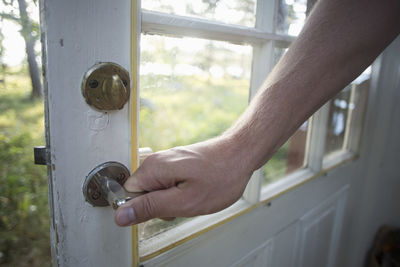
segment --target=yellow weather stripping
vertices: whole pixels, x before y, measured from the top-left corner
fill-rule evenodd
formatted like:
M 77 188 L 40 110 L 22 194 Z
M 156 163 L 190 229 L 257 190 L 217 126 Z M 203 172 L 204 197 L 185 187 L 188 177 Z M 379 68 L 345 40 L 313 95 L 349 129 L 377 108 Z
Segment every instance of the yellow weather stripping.
M 130 24 L 131 28 L 130 47 L 130 62 L 132 89 L 130 100 L 130 136 L 131 144 L 130 148 L 131 152 L 131 172 L 133 172 L 137 169 L 138 165 L 138 105 L 139 93 L 138 74 L 139 76 L 138 67 L 138 60 L 139 46 L 138 42 L 140 33 L 138 30 L 140 25 L 139 16 L 140 8 L 137 0 L 131 0 L 131 7 Z M 135 267 L 139 267 L 138 238 L 138 226 L 132 226 L 132 265 Z

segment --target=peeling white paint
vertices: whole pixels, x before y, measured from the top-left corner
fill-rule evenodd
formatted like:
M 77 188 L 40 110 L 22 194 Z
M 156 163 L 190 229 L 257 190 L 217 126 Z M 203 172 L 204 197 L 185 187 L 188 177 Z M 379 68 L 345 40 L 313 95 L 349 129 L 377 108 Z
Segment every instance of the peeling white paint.
M 100 131 L 105 129 L 109 124 L 109 117 L 108 113 L 93 111 L 95 110 L 91 110 L 87 111 L 87 124 L 90 130 L 96 131 Z

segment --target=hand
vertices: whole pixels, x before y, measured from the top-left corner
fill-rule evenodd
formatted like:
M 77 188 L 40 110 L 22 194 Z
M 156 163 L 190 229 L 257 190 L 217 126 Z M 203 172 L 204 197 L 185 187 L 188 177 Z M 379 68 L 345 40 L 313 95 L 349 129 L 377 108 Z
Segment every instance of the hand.
M 215 139 L 187 146 L 174 148 L 149 155 L 137 170 L 124 184 L 126 190 L 132 192 L 145 191 L 149 192 L 128 202 L 118 209 L 115 214 L 115 222 L 122 227 L 143 222 L 153 218 L 171 219 L 175 217 L 190 217 L 213 213 L 228 207 L 240 198 L 252 173 L 246 166 L 245 161 L 240 155 L 232 142 L 220 137 Z

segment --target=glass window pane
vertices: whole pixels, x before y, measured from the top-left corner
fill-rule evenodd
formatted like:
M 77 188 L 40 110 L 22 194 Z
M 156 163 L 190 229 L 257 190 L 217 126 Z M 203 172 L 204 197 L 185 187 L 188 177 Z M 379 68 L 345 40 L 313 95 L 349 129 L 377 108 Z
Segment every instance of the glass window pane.
M 243 26 L 254 27 L 255 25 L 255 20 L 256 0 L 184 0 L 180 1 L 168 0 L 142 0 L 142 8 L 172 14 L 208 19 L 220 22 L 232 24 L 238 24 Z
M 274 49 L 273 58 L 273 62 L 275 66 L 283 56 L 288 50 L 288 48 L 283 48 L 275 46 Z
M 230 43 L 193 38 L 179 38 L 151 35 L 142 35 L 141 42 L 140 89 L 140 109 L 139 142 L 140 147 L 149 147 L 157 151 L 205 140 L 220 134 L 228 128 L 244 110 L 248 103 L 252 54 L 251 46 L 234 45 Z M 184 220 L 179 218 L 171 222 L 165 222 L 161 220 L 153 220 L 144 224 L 140 230 L 141 240 L 148 238 L 166 230 Z
M 346 126 L 350 104 L 350 100 L 351 86 L 348 86 L 337 95 L 330 101 L 330 106 L 329 113 L 325 146 L 325 155 L 326 155 L 338 150 L 342 150 L 344 141 Z
M 362 74 L 343 90 L 333 99 L 330 102 L 330 109 L 328 121 L 324 155 L 328 155 L 334 152 L 349 148 L 349 144 L 345 142 L 353 142 L 351 149 L 356 149 L 354 142 L 357 142 L 360 137 L 363 119 L 363 114 L 365 111 L 368 94 L 370 74 L 370 68 L 367 68 Z
M 349 150 L 356 153 L 359 151 L 361 138 L 362 130 L 364 123 L 364 116 L 366 111 L 369 93 L 370 85 L 370 75 L 369 73 L 364 76 L 364 78 L 352 83 L 352 93 L 350 101 L 349 127 L 350 127 L 348 135 L 345 146 Z
M 262 182 L 263 186 L 278 180 L 286 175 L 291 173 L 296 170 L 303 168 L 305 165 L 305 155 L 307 135 L 308 125 L 308 121 L 306 121 L 292 136 L 272 157 L 263 168 L 263 180 Z
M 282 34 L 287 34 L 297 36 L 301 30 L 304 24 L 306 18 L 307 8 L 307 0 L 280 0 L 278 3 L 278 10 L 277 19 L 276 32 Z

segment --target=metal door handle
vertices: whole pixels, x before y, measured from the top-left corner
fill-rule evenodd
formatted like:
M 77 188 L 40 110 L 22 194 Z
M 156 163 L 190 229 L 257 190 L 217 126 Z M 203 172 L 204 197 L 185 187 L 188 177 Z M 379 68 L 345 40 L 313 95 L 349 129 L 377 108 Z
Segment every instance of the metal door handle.
M 87 202 L 88 202 L 94 206 L 104 206 L 111 205 L 115 209 L 116 209 L 130 200 L 146 193 L 147 192 L 128 192 L 124 189 L 123 185 L 130 175 L 129 171 L 123 164 L 116 162 L 106 162 L 93 169 L 87 176 L 83 185 L 83 193 Z
M 141 195 L 145 193 L 144 192 L 140 192 L 136 193 L 132 192 L 127 192 L 116 180 L 100 175 L 96 174 L 98 175 L 94 175 L 94 180 L 100 190 L 106 197 L 109 204 L 115 209 L 116 209 L 131 199 Z

